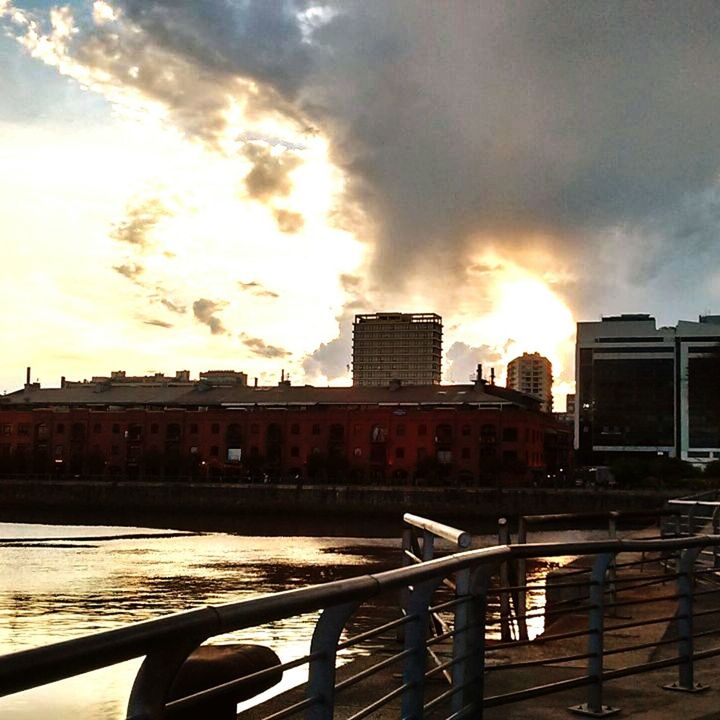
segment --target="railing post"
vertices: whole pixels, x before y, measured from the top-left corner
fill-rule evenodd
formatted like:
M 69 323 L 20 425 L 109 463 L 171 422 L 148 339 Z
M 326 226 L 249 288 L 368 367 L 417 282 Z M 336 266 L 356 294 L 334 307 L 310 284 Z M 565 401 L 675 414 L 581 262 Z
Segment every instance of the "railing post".
M 359 602 L 350 602 L 344 604 L 326 608 L 319 617 L 313 633 L 310 650 L 311 655 L 321 652 L 320 656 L 310 661 L 309 674 L 306 693 L 308 698 L 319 697 L 319 701 L 307 708 L 305 720 L 332 720 L 334 712 L 336 662 L 337 646 L 345 624 L 360 604 Z
M 510 618 L 511 614 L 510 599 L 509 591 L 500 591 L 500 613 L 501 635 L 502 641 L 506 642 L 511 640 Z M 498 523 L 498 545 L 508 545 L 510 542 L 510 536 L 508 522 L 506 518 L 499 518 Z M 508 563 L 505 561 L 500 564 L 499 576 L 501 590 L 510 586 Z
M 693 600 L 694 566 L 702 547 L 687 548 L 681 553 L 677 566 L 677 587 L 679 596 L 677 614 L 678 649 L 680 663 L 678 667 L 678 681 L 663 687 L 666 689 L 693 693 L 707 690 L 709 687 L 694 682 L 694 666 L 693 617 L 694 605 Z
M 588 654 L 588 675 L 595 680 L 588 686 L 588 697 L 586 703 L 568 708 L 574 713 L 592 717 L 604 717 L 619 712 L 621 708 L 602 705 L 604 634 L 604 602 L 605 576 L 608 569 L 614 561 L 614 553 L 604 553 L 598 555 L 594 563 L 591 573 L 589 623 Z
M 408 595 L 407 614 L 416 617 L 406 623 L 404 650 L 411 651 L 405 659 L 403 667 L 403 684 L 405 688 L 402 694 L 402 716 L 404 720 L 421 720 L 423 716 L 424 692 L 427 651 L 426 643 L 429 624 L 429 608 L 432 596 L 442 579 L 433 579 L 418 584 L 410 588 Z
M 461 688 L 452 697 L 451 710 L 452 714 L 461 713 L 476 720 L 482 720 L 484 689 L 485 653 L 486 597 L 492 572 L 489 566 L 482 566 L 472 572 L 467 568 L 456 575 L 457 597 L 466 597 L 467 601 L 456 606 L 455 617 L 455 634 L 453 638 L 453 660 L 458 661 L 453 666 L 452 680 L 453 688 Z M 464 595 L 459 594 L 462 586 Z
M 720 534 L 720 505 L 718 505 L 713 512 L 712 521 L 712 534 L 716 535 Z M 717 569 L 720 568 L 720 547 L 716 542 L 713 546 L 713 568 Z
M 519 589 L 517 593 L 516 610 L 516 616 L 518 631 L 518 639 L 522 641 L 528 641 L 528 636 L 526 616 L 526 594 L 527 576 L 526 562 L 525 558 L 519 558 L 517 562 L 517 582 Z M 527 544 L 527 523 L 524 516 L 520 516 L 518 523 L 518 533 L 517 540 L 518 544 Z
M 422 560 L 425 562 L 433 559 L 434 555 L 434 537 L 433 533 L 427 530 L 423 530 L 422 533 L 423 540 L 422 551 Z

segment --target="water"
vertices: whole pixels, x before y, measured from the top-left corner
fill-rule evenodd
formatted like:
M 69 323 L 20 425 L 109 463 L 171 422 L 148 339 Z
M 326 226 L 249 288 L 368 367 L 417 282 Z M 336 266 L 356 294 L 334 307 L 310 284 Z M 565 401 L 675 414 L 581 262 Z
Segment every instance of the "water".
M 30 648 L 210 604 L 218 604 L 398 566 L 401 560 L 398 538 L 248 536 L 220 533 L 183 533 L 135 528 L 60 526 L 0 523 L 0 654 Z M 79 677 L 0 699 L 0 716 L 5 720 L 25 720 L 46 716 L 61 720 L 83 718 L 114 720 L 124 717 L 130 687 L 141 661 L 135 660 Z M 307 654 L 316 613 L 218 637 L 213 642 L 240 642 L 272 646 L 283 662 Z M 353 633 L 398 615 L 392 598 L 385 598 L 363 607 L 353 620 Z M 304 682 L 307 670 L 303 667 L 285 673 L 282 683 L 267 694 Z M 532 580 L 542 579 L 553 561 L 530 567 Z M 538 592 L 530 594 L 529 605 L 542 608 L 545 598 Z M 593 533 L 563 533 L 563 539 L 586 539 Z M 376 651 L 371 642 L 352 652 L 361 654 Z M 529 627 L 533 636 L 542 630 L 542 617 Z M 548 541 L 560 539 L 557 533 L 541 533 L 537 538 Z M 475 538 L 481 544 L 493 543 L 493 537 Z M 348 652 L 339 661 L 347 661 L 351 656 Z
M 250 537 L 218 533 L 167 535 L 160 531 L 132 528 L 82 527 L 0 524 L 0 655 L 209 604 L 223 603 L 396 566 L 399 543 L 394 539 L 302 537 Z M 78 678 L 0 699 L 0 716 L 6 720 L 24 720 L 37 717 L 114 719 L 123 717 L 129 690 L 140 661 L 132 661 Z M 316 615 L 312 614 L 221 637 L 215 642 L 245 642 L 265 644 L 276 650 L 283 661 L 305 654 Z M 303 681 L 286 672 L 285 686 Z M 133 532 L 139 537 L 124 537 Z

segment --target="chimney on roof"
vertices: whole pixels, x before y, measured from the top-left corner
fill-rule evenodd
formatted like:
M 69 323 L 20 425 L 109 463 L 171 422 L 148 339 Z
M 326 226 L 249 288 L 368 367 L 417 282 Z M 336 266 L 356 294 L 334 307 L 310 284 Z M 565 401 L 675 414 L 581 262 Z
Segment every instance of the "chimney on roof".
M 254 387 L 257 388 L 258 386 L 258 377 L 254 377 Z
M 30 385 L 31 383 L 31 368 L 29 365 L 26 369 L 26 387 Z
M 483 371 L 482 364 L 478 362 L 475 380 L 475 387 L 478 388 L 483 387 L 486 383 L 483 377 Z
M 495 370 L 493 366 L 490 371 L 490 383 L 493 387 L 495 384 Z
M 61 383 L 60 387 L 63 388 L 65 388 L 66 381 L 66 377 L 65 376 L 61 376 Z

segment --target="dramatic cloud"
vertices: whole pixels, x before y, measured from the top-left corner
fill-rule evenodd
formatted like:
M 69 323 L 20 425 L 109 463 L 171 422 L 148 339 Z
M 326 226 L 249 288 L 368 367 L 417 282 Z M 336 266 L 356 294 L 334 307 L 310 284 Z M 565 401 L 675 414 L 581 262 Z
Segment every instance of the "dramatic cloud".
M 279 294 L 268 289 L 260 283 L 256 281 L 252 281 L 250 282 L 238 282 L 238 286 L 243 290 L 249 292 L 258 297 L 265 297 L 275 299 L 280 298 Z
M 256 355 L 270 359 L 287 357 L 291 355 L 291 352 L 283 348 L 268 344 L 260 338 L 249 336 L 241 333 L 240 337 L 243 344 Z
M 476 262 L 485 249 L 526 269 L 585 316 L 631 308 L 678 312 L 699 301 L 688 290 L 703 287 L 703 298 L 720 298 L 710 287 L 720 255 L 717 186 L 720 167 L 720 94 L 716 92 L 720 52 L 720 3 L 700 1 L 689 3 L 611 0 L 601 3 L 466 1 L 456 3 L 329 1 L 314 5 L 302 0 L 257 1 L 120 0 L 95 3 L 93 15 L 55 8 L 44 21 L 5 2 L 0 7 L 10 30 L 35 57 L 131 110 L 141 100 L 189 138 L 250 168 L 244 180 L 248 196 L 267 206 L 282 233 L 295 233 L 314 219 L 294 199 L 303 165 L 303 139 L 321 137 L 342 179 L 343 199 L 333 218 L 365 242 L 372 254 L 369 283 L 381 298 L 402 298 L 433 309 L 459 308 L 468 325 L 491 304 L 483 288 L 497 286 L 495 267 Z M 311 368 L 335 373 L 347 348 L 349 318 L 364 299 L 350 295 L 338 318 L 340 337 L 319 347 L 306 360 Z M 139 205 L 113 230 L 115 239 L 142 249 L 164 214 L 163 207 Z M 490 342 L 477 335 L 469 343 Z M 518 337 L 505 323 L 503 332 Z
M 114 239 L 142 249 L 151 243 L 149 235 L 163 219 L 173 215 L 158 198 L 148 198 L 134 202 L 126 209 L 126 217 L 112 229 L 111 235 Z
M 227 332 L 220 319 L 216 316 L 216 312 L 224 307 L 226 303 L 219 303 L 202 297 L 193 303 L 193 312 L 196 319 L 210 328 L 211 334 L 216 335 L 221 335 Z
M 274 214 L 278 227 L 282 232 L 291 234 L 299 232 L 304 226 L 304 217 L 299 213 L 294 212 L 281 208 L 274 209 Z

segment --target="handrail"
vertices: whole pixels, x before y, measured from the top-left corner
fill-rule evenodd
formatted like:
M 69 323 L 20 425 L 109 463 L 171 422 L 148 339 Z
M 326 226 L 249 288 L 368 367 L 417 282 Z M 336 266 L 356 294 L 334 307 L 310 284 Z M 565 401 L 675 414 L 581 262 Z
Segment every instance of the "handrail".
M 470 546 L 471 540 L 471 536 L 468 532 L 422 517 L 406 512 L 403 516 L 403 521 L 407 524 L 420 529 L 427 531 L 440 538 L 448 541 L 456 545 L 461 548 L 466 548 Z
M 398 589 L 455 573 L 474 566 L 520 558 L 545 557 L 691 548 L 720 544 L 720 535 L 707 535 L 664 540 L 606 540 L 495 546 L 467 551 L 405 567 L 262 596 L 248 600 L 179 613 L 87 636 L 0 656 L 0 696 L 10 694 L 145 655 L 165 642 L 181 637 L 201 642 L 212 636 L 263 624 L 286 617 L 316 611 L 328 606 L 351 601 L 362 602 L 388 590 Z

